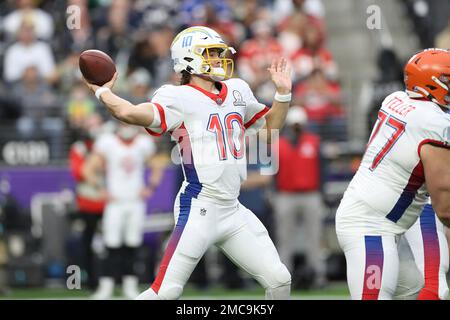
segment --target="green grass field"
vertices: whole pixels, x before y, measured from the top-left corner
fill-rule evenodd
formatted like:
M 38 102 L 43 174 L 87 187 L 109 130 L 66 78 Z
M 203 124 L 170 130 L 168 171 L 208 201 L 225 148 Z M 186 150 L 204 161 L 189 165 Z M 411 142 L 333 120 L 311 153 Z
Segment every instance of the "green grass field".
M 182 299 L 217 300 L 235 299 L 238 300 L 257 300 L 264 299 L 264 289 L 257 287 L 244 290 L 231 290 L 218 287 L 206 290 L 200 290 L 188 285 L 184 291 Z M 88 299 L 92 292 L 87 290 L 70 290 L 62 288 L 55 289 L 49 288 L 32 288 L 28 289 L 18 288 L 11 288 L 6 294 L 0 295 L 0 299 L 6 299 L 10 300 L 19 299 L 84 299 Z M 294 290 L 292 293 L 292 299 L 300 300 L 304 299 L 331 300 L 349 300 L 348 286 L 344 283 L 334 283 L 321 290 Z M 123 299 L 120 294 L 120 290 L 116 290 L 114 299 Z M 145 286 L 140 289 L 145 290 Z

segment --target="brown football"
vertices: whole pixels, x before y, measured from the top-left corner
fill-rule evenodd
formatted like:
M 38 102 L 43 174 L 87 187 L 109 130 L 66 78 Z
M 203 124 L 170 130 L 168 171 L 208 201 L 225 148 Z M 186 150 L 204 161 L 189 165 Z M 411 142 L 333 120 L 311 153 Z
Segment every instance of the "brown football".
M 99 50 L 86 50 L 81 53 L 79 59 L 79 67 L 81 72 L 86 80 L 90 83 L 95 84 L 101 86 L 112 79 L 113 76 L 116 71 L 116 68 L 113 60 L 105 53 Z

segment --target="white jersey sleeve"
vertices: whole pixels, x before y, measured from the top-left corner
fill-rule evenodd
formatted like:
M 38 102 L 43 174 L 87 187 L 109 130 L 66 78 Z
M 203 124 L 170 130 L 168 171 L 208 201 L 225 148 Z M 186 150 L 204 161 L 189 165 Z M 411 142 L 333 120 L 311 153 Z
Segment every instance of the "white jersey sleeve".
M 172 85 L 164 85 L 156 91 L 151 100 L 154 106 L 154 111 L 155 117 L 153 123 L 149 127 L 145 128 L 148 133 L 155 136 L 159 136 L 168 131 L 173 131 L 181 125 L 183 121 L 183 108 L 176 94 L 176 87 Z
M 256 134 L 259 130 L 263 128 L 266 122 L 265 120 L 265 116 L 270 109 L 265 105 L 258 102 L 248 84 L 244 80 L 240 79 L 235 80 L 240 82 L 238 84 L 242 89 L 243 99 L 246 103 L 246 109 L 244 119 L 244 125 L 246 129 L 246 135 Z
M 417 130 L 420 141 L 419 140 L 418 152 L 419 158 L 421 147 L 425 144 L 429 144 L 441 147 L 450 148 L 450 115 L 446 114 L 444 117 L 442 114 L 434 113 L 433 115 L 424 119 L 424 124 Z

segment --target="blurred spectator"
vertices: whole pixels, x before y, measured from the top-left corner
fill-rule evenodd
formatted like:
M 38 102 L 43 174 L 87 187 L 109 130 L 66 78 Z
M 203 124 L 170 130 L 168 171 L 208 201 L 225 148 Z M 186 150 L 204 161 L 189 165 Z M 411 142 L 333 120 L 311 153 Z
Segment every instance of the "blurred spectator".
M 283 47 L 286 56 L 290 57 L 296 52 L 302 48 L 303 44 L 303 40 L 302 38 L 304 33 L 303 31 L 308 23 L 307 15 L 300 13 L 296 19 L 292 19 L 288 21 L 284 28 L 279 31 L 277 39 Z
M 48 13 L 36 7 L 36 1 L 30 0 L 16 0 L 17 9 L 5 16 L 3 23 L 3 27 L 9 38 L 13 39 L 16 35 L 24 22 L 29 24 L 34 25 L 37 38 L 44 40 L 50 40 L 54 32 L 54 22 L 52 16 Z
M 18 80 L 23 76 L 24 70 L 30 66 L 36 66 L 40 76 L 45 78 L 50 76 L 55 67 L 53 54 L 50 47 L 47 43 L 35 40 L 35 26 L 28 22 L 24 22 L 20 26 L 18 33 L 18 41 L 13 44 L 6 50 L 4 62 L 4 80 L 7 82 L 13 82 Z
M 437 48 L 450 49 L 450 16 L 448 22 L 448 23 L 446 28 L 439 33 L 436 37 L 435 45 Z
M 326 267 L 321 255 L 322 220 L 324 215 L 324 210 L 321 193 L 321 168 L 320 139 L 317 135 L 304 131 L 307 120 L 306 112 L 298 106 L 293 106 L 289 109 L 286 121 L 286 128 L 284 134 L 279 140 L 279 169 L 276 179 L 276 186 L 277 192 L 274 203 L 277 244 L 281 259 L 293 275 L 293 279 L 297 279 L 295 270 L 294 259 L 296 252 L 296 234 L 298 234 L 297 220 L 300 215 L 302 219 L 306 250 L 306 259 L 307 265 L 313 272 L 312 285 L 318 287 L 324 285 L 326 280 Z
M 145 68 L 150 73 L 152 81 L 151 84 L 152 87 L 158 87 L 166 83 L 170 82 L 173 75 L 173 67 L 170 52 L 170 47 L 173 37 L 173 30 L 167 26 L 152 30 L 150 33 L 141 33 L 131 52 L 128 62 L 128 74 L 140 68 Z
M 180 23 L 178 15 L 179 8 L 178 10 L 179 0 L 136 0 L 134 7 L 137 12 L 141 12 L 142 16 L 140 20 L 140 27 L 145 30 L 151 30 L 159 27 L 164 25 L 168 26 L 173 29 L 178 29 Z
M 392 82 L 403 82 L 403 64 L 398 57 L 394 50 L 390 48 L 382 48 L 377 55 L 377 59 L 376 63 L 378 68 L 377 73 L 377 82 L 381 83 Z
M 369 137 L 374 124 L 378 117 L 378 113 L 382 102 L 386 96 L 393 92 L 404 90 L 403 73 L 403 64 L 398 57 L 395 51 L 390 48 L 382 48 L 377 55 L 377 76 L 370 85 L 370 88 L 372 92 L 370 99 L 370 103 L 367 118 L 367 133 L 366 131 L 367 138 Z
M 303 30 L 303 36 L 302 34 L 303 44 L 302 48 L 294 53 L 291 58 L 295 75 L 295 79 L 298 81 L 302 81 L 311 74 L 314 69 L 321 69 L 328 80 L 336 80 L 337 76 L 337 67 L 332 56 L 331 52 L 324 48 L 323 41 L 319 28 L 312 24 L 308 24 Z
M 321 0 L 274 0 L 274 12 L 278 12 L 275 18 L 278 21 L 283 20 L 287 16 L 288 16 L 295 10 L 300 8 L 308 15 L 313 17 L 317 19 L 323 19 L 325 15 L 325 9 L 323 4 Z
M 295 103 L 304 107 L 308 117 L 309 122 L 309 126 L 313 131 L 318 132 L 323 137 L 330 137 L 340 139 L 345 133 L 343 130 L 345 125 L 344 112 L 341 103 L 341 91 L 339 85 L 331 83 L 326 79 L 324 73 L 319 69 L 314 69 L 305 82 L 302 82 L 294 87 L 294 99 Z
M 221 19 L 216 10 L 214 5 L 210 3 L 204 5 L 204 9 L 205 13 L 204 16 L 204 20 L 192 23 L 192 25 L 200 25 L 205 26 L 211 28 L 219 33 L 223 37 L 225 42 L 230 46 L 233 47 L 237 45 L 237 32 L 236 25 L 234 21 L 230 19 Z
M 45 117 L 50 113 L 49 108 L 55 107 L 57 103 L 57 99 L 55 94 L 45 81 L 39 75 L 37 66 L 28 66 L 24 71 L 21 82 L 16 83 L 13 87 L 12 94 L 19 103 L 21 107 L 21 115 L 22 117 L 32 121 L 37 121 Z
M 136 70 L 140 68 L 145 68 L 151 75 L 153 71 L 153 65 L 154 49 L 149 41 L 149 37 L 147 33 L 139 33 L 132 49 L 131 50 L 130 56 L 128 60 L 128 67 L 127 74 L 130 74 Z
M 78 81 L 73 87 L 68 98 L 66 105 L 67 120 L 71 129 L 76 130 L 83 128 L 83 126 L 86 120 L 96 109 L 96 102 L 92 98 L 84 83 Z
M 150 44 L 153 49 L 152 66 L 151 74 L 152 78 L 152 86 L 157 88 L 164 84 L 168 82 L 172 75 L 173 71 L 173 63 L 171 59 L 170 46 L 174 37 L 173 29 L 169 27 L 163 27 L 158 29 L 152 30 L 149 39 Z
M 323 26 L 324 8 L 321 0 L 275 0 L 273 10 L 278 13 L 274 17 L 278 31 L 278 38 L 288 56 L 290 56 L 301 48 L 303 44 L 304 30 L 307 26 L 309 24 L 316 26 L 320 31 L 320 36 L 323 40 L 325 31 Z
M 263 101 L 268 102 L 272 100 L 273 96 L 270 90 L 266 90 L 266 86 L 270 84 L 270 74 L 266 71 L 274 58 L 283 54 L 283 48 L 272 34 L 272 30 L 267 21 L 259 20 L 252 24 L 252 30 L 254 37 L 244 42 L 238 52 L 239 56 L 238 61 L 238 69 L 241 77 L 248 82 L 250 87 L 254 91 L 256 96 Z
M 201 24 L 206 21 L 207 11 L 208 6 L 216 13 L 219 21 L 231 21 L 232 19 L 230 7 L 226 1 L 218 0 L 183 0 L 181 4 L 180 11 L 180 20 L 182 24 L 182 28 L 186 26 L 193 25 L 197 25 Z
M 83 125 L 80 129 L 78 138 L 76 142 L 71 145 L 69 156 L 69 162 L 71 173 L 76 182 L 76 196 L 78 212 L 77 216 L 84 222 L 84 228 L 82 234 L 82 254 L 80 266 L 87 274 L 87 284 L 89 289 L 94 289 L 97 285 L 97 280 L 94 273 L 94 253 L 92 247 L 92 241 L 102 216 L 105 204 L 104 193 L 102 194 L 103 186 L 97 189 L 88 184 L 83 177 L 82 170 L 84 163 L 89 156 L 92 150 L 94 140 L 101 132 L 102 119 L 100 115 L 96 113 L 92 113 L 84 119 Z
M 436 44 L 436 36 L 448 23 L 450 8 L 450 2 L 447 0 L 403 0 L 402 3 L 406 6 L 407 12 L 407 17 L 411 20 L 413 29 L 413 34 L 419 38 L 421 48 L 429 48 Z M 442 47 L 446 49 L 447 47 Z
M 144 103 L 142 102 L 148 102 L 151 96 L 151 89 L 150 85 L 151 81 L 151 77 L 148 71 L 144 68 L 140 68 L 131 73 L 128 77 L 128 81 L 129 87 L 127 96 L 130 96 L 126 99 L 134 104 Z
M 61 118 L 62 112 L 58 106 L 59 100 L 53 91 L 44 80 L 40 77 L 36 66 L 28 66 L 25 70 L 21 81 L 13 86 L 12 94 L 21 107 L 21 115 L 17 122 L 17 127 L 21 136 L 26 139 L 35 138 L 42 134 L 50 141 L 51 145 L 52 155 L 58 158 L 62 157 L 63 140 L 62 133 L 64 129 L 64 122 Z
M 251 25 L 265 15 L 270 15 L 269 9 L 262 4 L 260 0 L 249 0 L 244 2 L 237 0 L 228 0 L 233 15 L 234 21 L 236 21 L 235 27 L 237 35 L 240 41 L 250 38 L 252 36 Z
M 72 51 L 63 60 L 58 63 L 54 71 L 49 78 L 48 81 L 58 88 L 59 93 L 66 96 L 69 95 L 70 91 L 76 86 L 77 82 L 80 82 L 82 78 L 81 73 L 79 69 L 79 59 L 80 51 Z
M 127 51 L 132 44 L 130 40 L 130 36 L 132 33 L 130 22 L 131 8 L 131 3 L 127 0 L 113 0 L 106 12 L 106 23 L 98 31 L 96 36 L 97 40 L 97 48 L 108 53 L 116 61 L 119 51 Z
M 77 6 L 80 11 L 79 21 L 80 25 L 76 27 L 68 28 L 64 23 L 64 28 L 62 34 L 61 45 L 57 47 L 61 51 L 66 54 L 75 51 L 81 51 L 95 47 L 95 39 L 92 26 L 91 19 L 91 14 L 88 8 L 88 0 L 68 0 L 67 6 Z
M 277 32 L 283 32 L 287 28 L 294 30 L 296 26 L 300 27 L 297 32 L 303 33 L 303 28 L 305 24 L 312 25 L 319 29 L 321 41 L 325 39 L 325 30 L 324 23 L 321 16 L 316 14 L 311 14 L 310 8 L 305 4 L 312 2 L 309 0 L 292 0 L 290 6 L 280 12 L 281 14 L 274 17 L 277 24 Z M 274 9 L 275 10 L 279 9 L 276 6 Z M 283 8 L 283 5 L 279 6 Z M 286 13 L 290 13 L 287 16 Z M 297 22 L 303 22 L 301 23 L 295 23 Z

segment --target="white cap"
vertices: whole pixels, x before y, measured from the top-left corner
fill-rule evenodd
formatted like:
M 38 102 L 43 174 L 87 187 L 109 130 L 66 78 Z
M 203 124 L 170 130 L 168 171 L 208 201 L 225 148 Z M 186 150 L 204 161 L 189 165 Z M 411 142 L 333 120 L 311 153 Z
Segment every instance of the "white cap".
M 133 72 L 133 73 L 129 75 L 129 80 L 132 85 L 143 85 L 147 86 L 150 85 L 151 80 L 151 76 L 149 72 L 146 69 L 142 68 L 138 68 L 138 69 Z
M 307 115 L 303 107 L 297 106 L 293 106 L 289 108 L 286 118 L 286 124 L 289 125 L 298 124 L 303 125 L 307 123 Z

